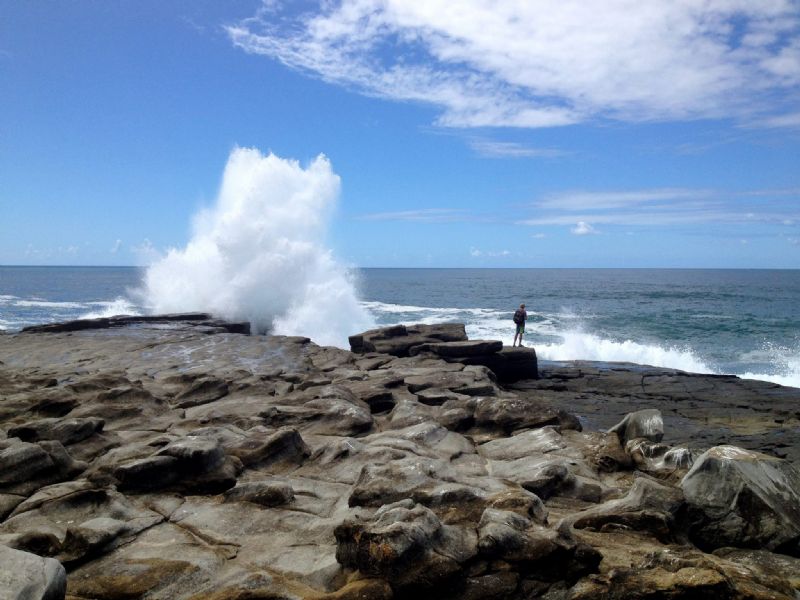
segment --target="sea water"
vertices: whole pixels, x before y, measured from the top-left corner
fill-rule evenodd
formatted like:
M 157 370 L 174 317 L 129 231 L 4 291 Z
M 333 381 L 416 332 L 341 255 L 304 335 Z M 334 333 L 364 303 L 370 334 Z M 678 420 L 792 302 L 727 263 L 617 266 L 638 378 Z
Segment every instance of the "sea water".
M 470 339 L 499 339 L 510 345 L 514 334 L 513 311 L 524 301 L 529 315 L 523 343 L 535 347 L 541 360 L 568 360 L 623 361 L 705 373 L 727 373 L 800 387 L 800 270 L 613 269 L 360 269 L 355 274 L 361 302 L 378 326 L 398 324 L 450 322 L 465 322 Z M 131 267 L 0 267 L 0 329 L 12 332 L 29 325 L 74 319 L 149 312 L 146 297 L 141 293 L 144 270 Z M 346 347 L 346 338 L 336 343 Z

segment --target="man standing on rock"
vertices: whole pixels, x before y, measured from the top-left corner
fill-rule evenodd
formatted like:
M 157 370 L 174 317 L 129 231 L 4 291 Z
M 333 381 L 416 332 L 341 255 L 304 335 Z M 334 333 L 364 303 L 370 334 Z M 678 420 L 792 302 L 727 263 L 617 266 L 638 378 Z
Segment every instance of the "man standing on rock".
M 519 338 L 519 346 L 522 347 L 522 339 L 525 328 L 525 323 L 527 319 L 527 314 L 524 303 L 522 303 L 519 308 L 514 312 L 513 320 L 516 325 L 516 331 L 512 345 L 512 347 L 517 346 L 517 338 Z

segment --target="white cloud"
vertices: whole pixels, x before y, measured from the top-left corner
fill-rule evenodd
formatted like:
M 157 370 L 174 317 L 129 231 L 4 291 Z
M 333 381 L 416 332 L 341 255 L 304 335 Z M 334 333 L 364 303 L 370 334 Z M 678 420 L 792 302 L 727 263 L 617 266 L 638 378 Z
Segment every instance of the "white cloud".
M 706 198 L 713 195 L 713 191 L 693 189 L 666 188 L 664 189 L 655 189 L 624 191 L 596 192 L 564 192 L 548 196 L 536 202 L 536 206 L 542 209 L 556 209 L 573 211 L 611 209 L 643 204 Z
M 506 142 L 487 140 L 472 140 L 469 144 L 472 149 L 479 155 L 489 158 L 553 158 L 566 155 L 566 152 L 557 149 L 547 148 L 536 148 L 513 142 Z
M 120 249 L 122 244 L 122 240 L 121 239 L 117 239 L 114 244 L 110 250 L 111 254 L 116 254 Z
M 358 217 L 360 220 L 379 221 L 403 221 L 426 222 L 449 222 L 467 220 L 469 217 L 465 210 L 454 209 L 428 208 L 426 209 L 373 213 L 362 215 Z
M 760 120 L 755 124 L 764 127 L 785 128 L 800 128 L 800 111 L 796 112 L 776 115 Z
M 462 127 L 489 126 L 537 127 L 563 125 L 600 117 L 631 121 L 734 117 L 749 122 L 773 119 L 775 125 L 796 123 L 791 104 L 800 83 L 800 5 L 792 0 L 737 0 L 650 2 L 615 0 L 589 4 L 582 0 L 478 0 L 409 2 L 405 0 L 355 0 L 321 1 L 317 11 L 285 13 L 271 0 L 255 16 L 225 28 L 234 44 L 247 52 L 261 54 L 330 83 L 344 86 L 371 96 L 428 103 L 440 107 L 439 125 Z
M 531 237 L 535 239 L 543 239 L 547 237 L 547 235 L 543 233 L 536 233 L 531 235 Z
M 800 189 L 760 189 L 731 192 L 709 189 L 662 188 L 624 191 L 568 192 L 547 195 L 531 203 L 535 216 L 516 223 L 535 227 L 549 225 L 572 225 L 578 222 L 598 224 L 652 226 L 687 225 L 706 223 L 762 223 L 790 225 L 800 220 L 800 208 L 797 201 L 800 197 Z
M 597 232 L 592 225 L 584 221 L 580 221 L 570 230 L 572 234 L 581 236 L 586 235 L 592 234 L 596 234 Z
M 140 244 L 131 247 L 131 251 L 136 255 L 138 263 L 142 265 L 149 265 L 161 258 L 161 254 L 154 246 L 148 238 L 144 238 Z
M 483 251 L 473 247 L 470 250 L 470 256 L 475 257 L 489 257 L 493 258 L 506 257 L 511 255 L 511 252 L 509 250 L 493 251 Z

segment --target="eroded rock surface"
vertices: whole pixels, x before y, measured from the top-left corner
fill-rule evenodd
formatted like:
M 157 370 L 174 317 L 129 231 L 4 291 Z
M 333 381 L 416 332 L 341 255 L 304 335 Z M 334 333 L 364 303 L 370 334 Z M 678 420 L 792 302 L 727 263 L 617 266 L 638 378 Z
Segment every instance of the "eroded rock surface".
M 798 478 L 793 455 L 799 391 L 768 384 L 630 365 L 536 364 L 535 350 L 502 348 L 497 341 L 467 341 L 462 324 L 386 328 L 352 336 L 353 352 L 317 346 L 307 338 L 248 336 L 243 324 L 226 324 L 202 314 L 59 324 L 0 339 L 0 597 L 63 598 L 63 572 L 70 600 L 283 598 L 388 600 L 394 598 L 795 598 L 798 594 Z M 735 424 L 728 411 L 743 421 L 736 437 L 771 454 L 712 448 Z M 19 571 L 6 572 L 6 556 L 20 562 Z

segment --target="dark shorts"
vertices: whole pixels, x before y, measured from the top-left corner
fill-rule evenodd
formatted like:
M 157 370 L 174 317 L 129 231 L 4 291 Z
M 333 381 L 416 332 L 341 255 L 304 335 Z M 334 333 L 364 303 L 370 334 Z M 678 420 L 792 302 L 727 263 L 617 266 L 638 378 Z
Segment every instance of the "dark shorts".
M 521 324 L 516 324 L 516 334 L 523 334 L 525 329 L 525 324 L 523 323 Z

